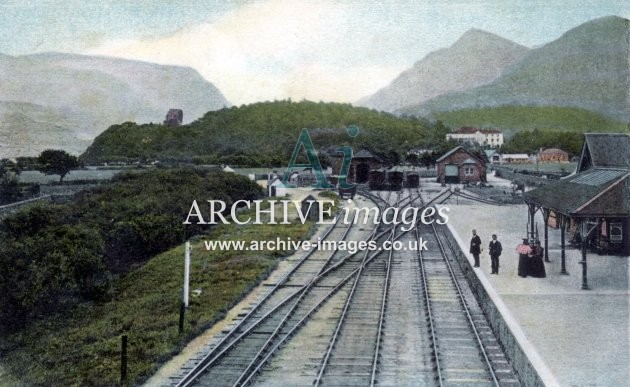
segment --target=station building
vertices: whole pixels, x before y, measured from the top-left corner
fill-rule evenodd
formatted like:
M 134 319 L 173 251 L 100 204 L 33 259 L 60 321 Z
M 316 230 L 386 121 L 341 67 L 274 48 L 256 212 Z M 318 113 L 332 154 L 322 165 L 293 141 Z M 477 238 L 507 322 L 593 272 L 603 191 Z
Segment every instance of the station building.
M 438 173 L 438 182 L 446 184 L 471 183 L 486 182 L 486 170 L 484 161 L 480 159 L 475 155 L 459 145 L 436 160 Z
M 584 279 L 583 288 L 588 288 L 586 284 L 586 252 L 587 248 L 606 254 L 630 255 L 630 134 L 612 133 L 585 134 L 585 139 L 578 165 L 575 173 L 557 182 L 524 193 L 524 199 L 528 206 L 528 227 L 529 237 L 534 238 L 538 236 L 533 220 L 536 212 L 542 211 L 544 222 L 545 258 L 548 257 L 547 235 L 549 226 L 560 228 L 561 236 L 561 256 L 564 271 L 565 246 L 568 232 L 569 241 L 581 243 L 584 269 Z

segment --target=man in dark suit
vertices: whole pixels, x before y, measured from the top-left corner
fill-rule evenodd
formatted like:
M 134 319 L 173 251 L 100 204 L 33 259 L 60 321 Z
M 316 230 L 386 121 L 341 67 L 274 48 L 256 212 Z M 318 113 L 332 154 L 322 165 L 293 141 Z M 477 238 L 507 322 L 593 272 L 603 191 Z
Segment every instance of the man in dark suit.
M 473 255 L 474 259 L 474 267 L 479 267 L 480 263 L 479 259 L 479 255 L 481 250 L 481 240 L 479 236 L 477 235 L 476 230 L 473 229 L 472 232 L 473 236 L 470 243 L 470 253 Z
M 496 234 L 492 234 L 492 239 L 489 244 L 489 252 L 491 259 L 491 274 L 498 274 L 499 264 L 499 257 L 502 251 L 502 247 L 501 243 L 497 239 Z

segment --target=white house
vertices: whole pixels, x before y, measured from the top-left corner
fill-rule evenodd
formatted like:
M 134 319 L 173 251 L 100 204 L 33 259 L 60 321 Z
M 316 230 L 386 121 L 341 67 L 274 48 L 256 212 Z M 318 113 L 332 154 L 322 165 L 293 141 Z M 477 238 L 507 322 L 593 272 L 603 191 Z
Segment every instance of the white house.
M 503 134 L 501 131 L 493 129 L 482 129 L 470 127 L 463 127 L 454 130 L 450 133 L 446 134 L 446 140 L 454 140 L 461 143 L 476 143 L 480 145 L 488 145 L 494 147 L 499 147 L 503 145 L 504 141 Z
M 268 185 L 268 195 L 271 197 L 275 196 L 279 197 L 283 197 L 287 195 L 287 189 L 280 178 L 276 177 L 272 179 Z

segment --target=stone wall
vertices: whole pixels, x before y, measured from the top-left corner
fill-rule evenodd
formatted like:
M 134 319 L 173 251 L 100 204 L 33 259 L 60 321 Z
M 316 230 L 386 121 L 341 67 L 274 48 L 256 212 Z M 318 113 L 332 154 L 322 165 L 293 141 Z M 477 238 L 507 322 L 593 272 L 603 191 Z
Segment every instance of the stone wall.
M 450 248 L 453 252 L 474 294 L 490 324 L 493 331 L 518 375 L 521 382 L 524 386 L 544 386 L 546 385 L 540 375 L 539 371 L 532 363 L 527 353 L 508 322 L 502 307 L 496 305 L 496 301 L 490 294 L 478 276 L 474 273 L 473 269 L 464 252 L 461 248 L 449 225 L 448 228 L 442 226 L 441 230 L 447 241 L 445 248 Z

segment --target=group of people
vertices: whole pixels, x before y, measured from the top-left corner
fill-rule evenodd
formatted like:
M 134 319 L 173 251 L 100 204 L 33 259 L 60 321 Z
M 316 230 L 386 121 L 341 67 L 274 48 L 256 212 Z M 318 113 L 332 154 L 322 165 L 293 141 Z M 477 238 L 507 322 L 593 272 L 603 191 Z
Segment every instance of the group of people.
M 524 277 L 530 276 L 540 278 L 546 277 L 545 267 L 543 261 L 543 250 L 538 240 L 533 240 L 531 244 L 529 240 L 525 238 L 522 243 L 517 246 L 516 250 L 519 254 L 518 275 Z M 497 235 L 493 233 L 488 249 L 491 260 L 491 274 L 499 275 L 499 259 L 502 252 L 502 245 L 497 239 Z M 481 238 L 477 235 L 476 230 L 472 230 L 473 237 L 470 242 L 470 252 L 473 256 L 474 260 L 474 267 L 480 267 L 480 254 L 482 250 L 481 243 Z

